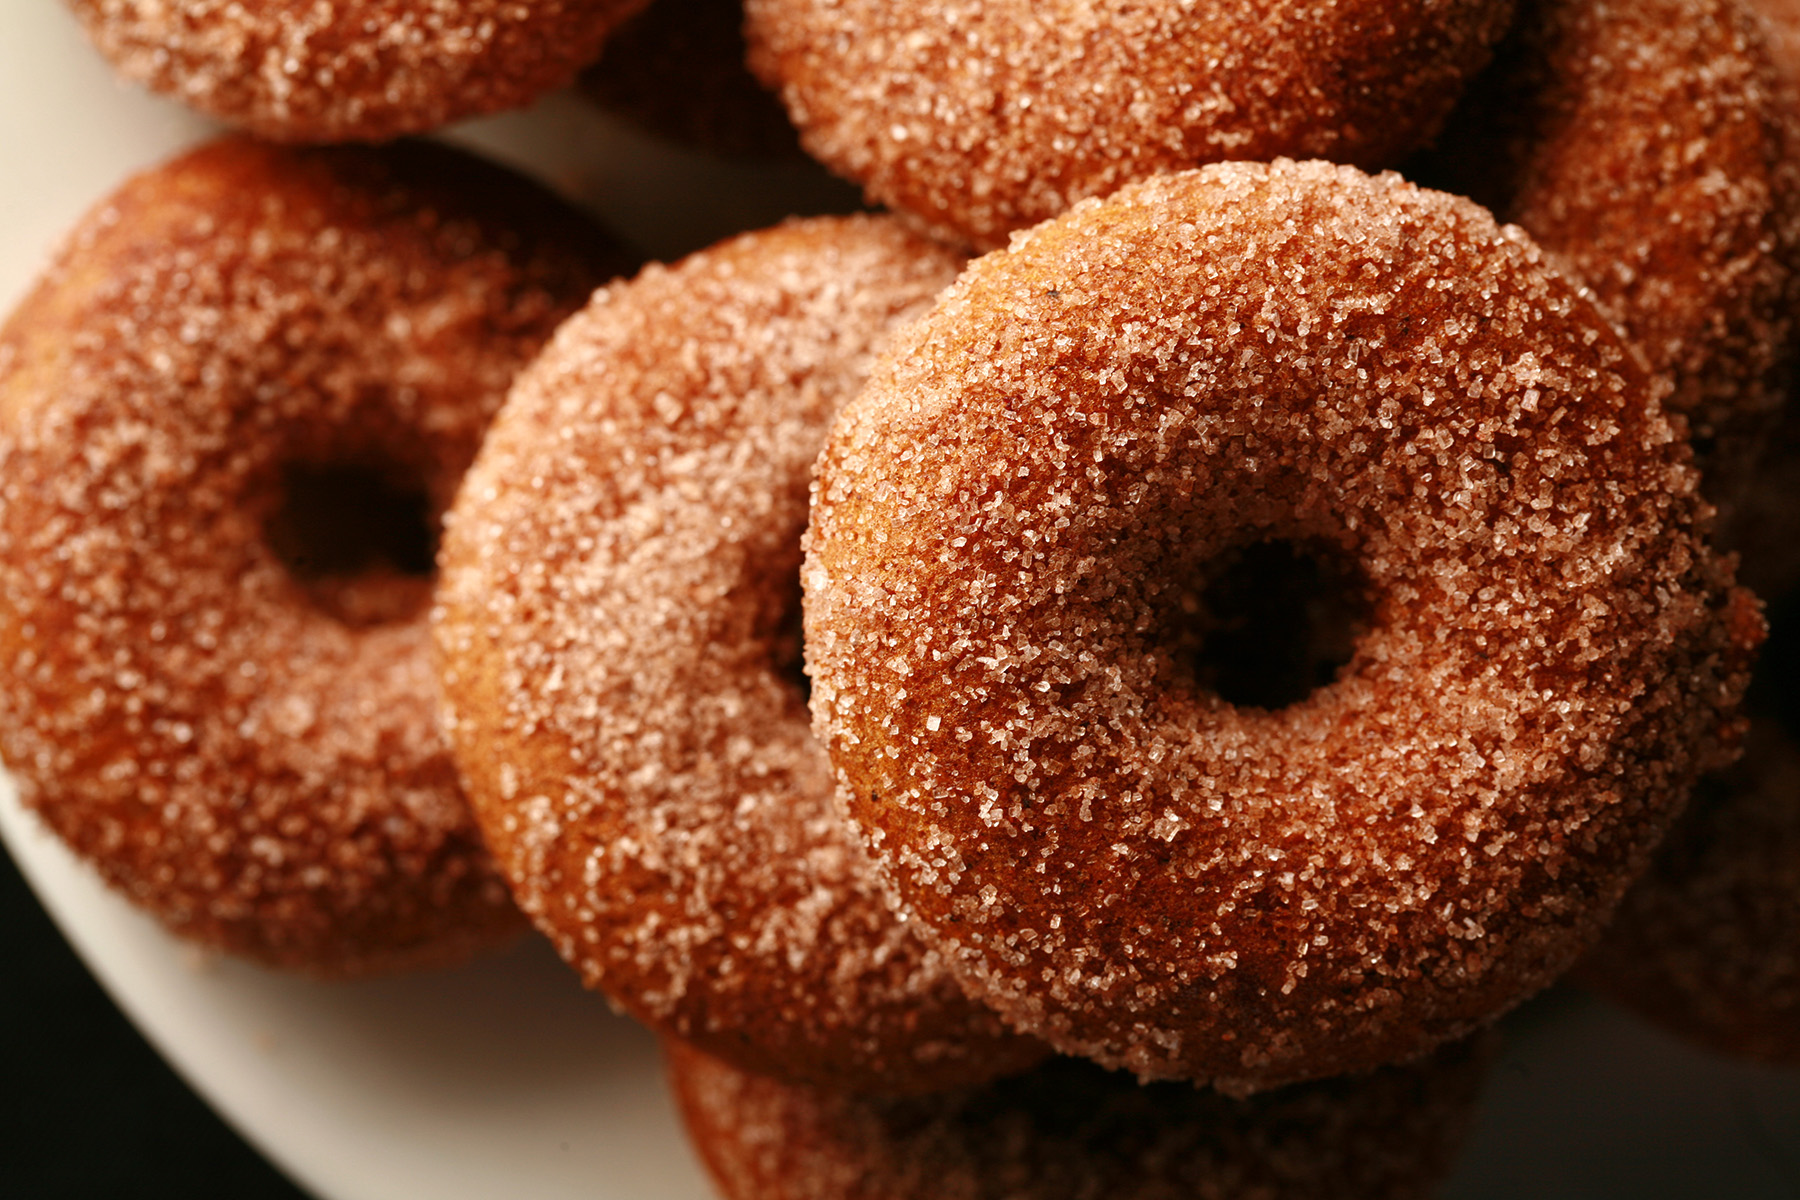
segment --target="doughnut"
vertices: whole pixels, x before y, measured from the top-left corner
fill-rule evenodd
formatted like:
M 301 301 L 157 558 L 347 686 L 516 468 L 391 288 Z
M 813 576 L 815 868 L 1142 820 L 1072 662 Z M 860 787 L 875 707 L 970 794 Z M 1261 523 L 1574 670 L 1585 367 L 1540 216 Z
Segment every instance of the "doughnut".
M 608 40 L 598 60 L 579 77 L 580 90 L 601 107 L 669 140 L 732 158 L 806 161 L 782 103 L 746 69 L 742 0 L 660 0 L 622 24 Z
M 1752 0 L 1750 6 L 1764 22 L 1770 53 L 1780 71 L 1790 82 L 1800 76 L 1800 3 L 1795 0 Z
M 28 807 L 114 886 L 185 938 L 274 965 L 335 976 L 447 962 L 524 928 L 467 812 L 439 724 L 428 628 L 432 528 L 514 375 L 562 319 L 623 263 L 617 250 L 584 219 L 513 175 L 430 145 L 295 152 L 227 138 L 134 179 L 90 213 L 0 334 L 0 671 L 0 754 Z
M 1345 0 L 1326 6 L 1220 0 L 1204 3 L 1068 0 L 1045 3 L 951 0 L 745 0 L 751 70 L 780 93 L 808 151 L 836 172 L 862 185 L 870 201 L 913 215 L 941 234 L 984 249 L 1004 245 L 1010 233 L 1055 215 L 1080 198 L 1104 195 L 1134 179 L 1214 161 L 1292 156 L 1328 158 L 1374 168 L 1392 165 L 1428 140 L 1506 28 L 1512 0 Z
M 1215 166 L 1147 181 L 1074 209 L 971 265 L 950 292 L 897 340 L 836 424 L 820 460 L 803 578 L 812 711 L 838 776 L 838 796 L 905 915 L 944 954 L 965 986 L 1019 1029 L 1102 1064 L 1245 1091 L 1399 1061 L 1477 1026 L 1548 982 L 1586 948 L 1699 774 L 1735 751 L 1737 705 L 1762 628 L 1755 603 L 1706 545 L 1695 471 L 1630 347 L 1527 239 L 1468 201 L 1341 166 L 1283 161 Z M 1215 557 L 1266 542 L 1290 546 L 1360 580 L 1366 614 L 1350 660 L 1328 685 L 1276 710 L 1227 702 L 1194 679 L 1187 617 Z
M 1646 875 L 1629 891 L 1607 936 L 1580 967 L 1582 982 L 1671 1032 L 1723 1053 L 1800 1067 L 1800 409 L 1790 408 L 1746 500 L 1720 541 L 1742 552 L 1741 578 L 1769 600 L 1770 636 L 1745 701 L 1752 719 L 1743 759 L 1729 769 L 1703 779 L 1688 812 L 1675 824 Z
M 454 750 L 477 815 L 521 905 L 588 982 L 642 1021 L 749 1069 L 855 1089 L 929 1090 L 1020 1068 L 1044 1053 L 964 997 L 938 960 L 894 918 L 833 811 L 831 768 L 810 731 L 799 666 L 799 568 L 810 468 L 834 411 L 861 384 L 877 342 L 953 280 L 962 258 L 881 217 L 800 221 L 735 239 L 598 295 L 520 379 L 471 473 L 447 525 L 436 627 Z
M 1486 1045 L 1458 1043 L 1422 1063 L 1235 1100 L 1181 1083 L 1139 1083 L 1078 1059 L 1053 1058 L 1032 1071 L 981 1087 L 908 1098 L 857 1097 L 746 1074 L 679 1043 L 664 1047 L 672 1086 L 688 1132 L 724 1200 L 1204 1200 L 1429 1197 L 1447 1173 L 1470 1120 L 1488 1056 Z
M 345 0 L 329 5 L 308 0 L 66 0 L 94 44 L 122 76 L 232 125 L 274 140 L 300 142 L 378 141 L 428 131 L 455 120 L 520 107 L 572 81 L 581 68 L 596 58 L 610 29 L 641 7 L 646 0 L 454 0 Z
M 1739 0 L 1523 0 L 1514 29 L 1446 127 L 1440 151 L 1407 168 L 1410 178 L 1470 196 L 1528 232 L 1560 267 L 1591 290 L 1599 306 L 1641 350 L 1667 390 L 1666 407 L 1686 418 L 1713 498 L 1726 501 L 1785 395 L 1793 363 L 1796 246 L 1800 246 L 1800 191 L 1791 102 L 1784 100 L 1761 27 Z

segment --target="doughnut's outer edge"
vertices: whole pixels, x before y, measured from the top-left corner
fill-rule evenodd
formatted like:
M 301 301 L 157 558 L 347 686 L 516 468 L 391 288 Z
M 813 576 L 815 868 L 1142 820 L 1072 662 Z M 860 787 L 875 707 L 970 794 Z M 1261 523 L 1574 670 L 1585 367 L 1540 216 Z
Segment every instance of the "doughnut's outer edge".
M 1718 542 L 1740 556 L 1739 578 L 1768 601 L 1771 635 L 1745 705 L 1752 716 L 1742 760 L 1701 780 L 1691 803 L 1658 849 L 1651 866 L 1627 893 L 1607 934 L 1577 969 L 1581 983 L 1679 1036 L 1725 1054 L 1800 1067 L 1800 742 L 1793 733 L 1800 694 L 1794 651 L 1800 626 L 1800 406 L 1790 405 Z M 1794 7 L 1794 32 L 1800 33 L 1800 6 Z
M 1203 3 L 1061 0 L 747 0 L 744 10 L 752 71 L 779 92 L 809 154 L 863 188 L 870 201 L 910 215 L 935 234 L 986 250 L 1085 197 L 1104 195 L 1135 179 L 1216 161 L 1315 156 L 1382 169 L 1428 141 L 1509 24 L 1513 0 L 1345 0 L 1327 7 L 1288 0 L 1213 0 Z
M 251 436 L 283 425 L 316 384 L 336 422 L 356 413 L 402 461 L 433 445 L 443 457 L 414 463 L 440 512 L 513 373 L 595 285 L 631 262 L 592 222 L 522 178 L 443 147 L 405 143 L 382 149 L 288 150 L 226 137 L 134 178 L 85 216 L 0 335 L 0 752 L 26 804 L 114 887 L 183 937 L 268 964 L 336 977 L 452 963 L 525 928 L 469 817 L 442 741 L 422 619 L 355 632 L 313 614 L 266 550 L 238 549 L 232 576 L 199 586 L 88 520 L 95 505 L 118 506 L 118 522 L 148 520 L 158 479 L 173 489 L 163 507 L 241 547 L 257 544 L 263 492 L 239 505 L 232 480 L 271 453 Z M 285 629 L 317 634 L 311 676 L 342 688 L 374 676 L 385 680 L 376 711 L 357 714 L 350 753 L 302 718 L 310 701 L 292 692 L 243 597 L 278 606 Z M 265 360 L 323 372 L 266 380 L 251 398 L 216 404 L 218 380 L 230 389 L 244 362 Z M 196 674 L 192 693 L 158 673 L 160 646 Z M 307 357 L 314 344 L 356 347 L 340 362 Z M 450 388 L 430 360 L 441 354 L 455 378 Z M 257 664 L 258 678 L 233 668 L 232 654 Z M 400 428 L 430 429 L 416 445 Z
M 1493 1038 L 1448 1046 L 1422 1063 L 1235 1100 L 1176 1082 L 1142 1086 L 1077 1060 L 1055 1059 L 1032 1071 L 987 1086 L 901 1100 L 847 1096 L 746 1074 L 679 1043 L 664 1043 L 670 1083 L 690 1139 L 725 1200 L 1241 1200 L 1311 1200 L 1424 1200 L 1447 1173 L 1471 1120 Z
M 427 132 L 458 119 L 522 107 L 567 84 L 599 54 L 607 34 L 647 0 L 461 0 L 451 5 L 422 0 L 340 0 L 335 5 L 296 0 L 65 0 L 96 47 L 123 77 L 266 139 L 302 143 L 371 142 Z
M 1607 934 L 1575 972 L 1580 983 L 1682 1038 L 1724 1054 L 1792 1067 L 1800 1066 L 1800 748 L 1773 718 L 1753 719 L 1745 757 L 1730 770 L 1703 779 L 1690 806 L 1669 833 L 1648 870 L 1627 893 Z
M 435 625 L 453 746 L 478 816 L 521 904 L 585 980 L 635 1017 L 752 1069 L 862 1090 L 918 1091 L 968 1082 L 1033 1063 L 1046 1051 L 964 996 L 940 959 L 895 918 L 833 810 L 830 766 L 812 734 L 800 688 L 776 666 L 784 659 L 798 672 L 798 573 L 811 465 L 837 407 L 861 384 L 880 341 L 952 281 L 963 257 L 882 216 L 799 220 L 735 238 L 606 290 L 566 325 L 513 390 L 449 518 Z
M 1409 1057 L 1492 1018 L 1557 976 L 1590 942 L 1702 769 L 1730 760 L 1741 729 L 1734 714 L 1762 628 L 1755 603 L 1702 541 L 1708 515 L 1686 452 L 1628 346 L 1516 229 L 1500 229 L 1474 204 L 1345 168 L 1283 162 L 1227 165 L 1145 182 L 1037 228 L 978 262 L 892 352 L 837 424 L 820 463 L 804 584 L 815 726 L 831 748 L 840 796 L 908 915 L 939 942 L 971 990 L 1056 1047 L 1155 1077 L 1189 1077 L 1244 1091 Z M 1639 578 L 1581 613 L 1557 607 L 1556 635 L 1600 621 L 1554 684 L 1560 718 L 1519 717 L 1518 683 L 1487 661 L 1546 634 L 1522 624 L 1469 659 L 1454 615 L 1389 644 L 1381 620 L 1337 682 L 1304 704 L 1263 716 L 1181 691 L 1179 670 L 1138 645 L 1132 602 L 1165 515 L 1136 503 L 1160 482 L 1235 507 L 1274 533 L 1402 547 L 1426 535 L 1492 553 L 1520 581 L 1543 569 L 1576 579 Z M 1500 340 L 1469 374 L 1380 376 L 1400 391 L 1371 410 L 1411 434 L 1535 445 L 1568 490 L 1578 463 L 1618 458 L 1581 494 L 1608 498 L 1590 517 L 1547 506 L 1546 547 L 1525 553 L 1484 506 L 1548 483 L 1510 449 L 1492 469 L 1478 453 L 1428 509 L 1364 513 L 1360 535 L 1334 529 L 1330 496 L 1304 483 L 1314 445 L 1361 448 L 1343 460 L 1367 496 L 1381 477 L 1409 492 L 1399 443 L 1387 454 L 1341 411 L 1275 397 L 1312 395 L 1344 362 L 1309 344 L 1304 367 L 1256 349 L 1342 324 L 1356 335 L 1333 351 L 1376 366 L 1381 346 L 1452 326 L 1362 319 L 1390 305 L 1376 292 L 1295 304 L 1331 267 L 1299 231 L 1325 229 L 1353 243 L 1356 270 L 1415 276 L 1396 313 L 1428 313 L 1435 290 L 1462 295 L 1498 331 L 1561 329 L 1554 352 Z M 1447 722 L 1437 754 L 1397 729 L 1364 741 L 1374 757 L 1339 760 L 1322 776 L 1293 759 L 1280 810 L 1197 773 L 1183 802 L 1111 747 L 1145 746 L 1180 762 L 1191 721 L 1240 754 L 1326 737 L 1337 714 L 1387 712 L 1381 661 L 1408 662 L 1427 679 L 1486 679 L 1432 696 L 1424 715 Z M 1357 869 L 1282 899 L 1324 861 L 1297 825 L 1277 844 L 1228 837 L 1178 869 L 1168 844 L 1233 814 L 1328 810 L 1339 803 L 1368 826 L 1345 852 Z M 1136 408 L 1143 373 L 1205 371 L 1240 359 L 1259 402 L 1222 411 Z M 1215 327 L 1162 336 L 1154 311 L 1106 307 L 1134 279 L 1147 305 L 1219 306 L 1244 336 Z M 1134 651 L 1117 669 L 1030 623 L 1069 596 L 1069 614 Z M 1576 759 L 1490 757 L 1519 720 L 1548 725 Z M 1267 404 L 1302 415 L 1336 442 L 1290 444 L 1254 423 Z M 1587 434 L 1554 443 L 1535 440 L 1571 412 L 1559 397 L 1578 378 Z M 1099 335 L 1073 323 L 1039 339 L 1040 323 L 1095 305 L 1115 324 Z M 1027 699 L 1038 690 L 1094 699 L 1083 724 Z M 1426 387 L 1444 425 L 1408 425 L 1399 394 Z M 1207 916 L 1174 911 L 1188 869 L 1209 880 Z M 1575 553 L 1591 521 L 1622 530 L 1618 546 L 1586 561 Z M 1221 458 L 1158 457 L 1166 435 L 1217 446 Z M 1090 565 L 1069 586 L 1030 568 L 1041 556 Z M 1452 573 L 1406 587 L 1421 595 L 1464 595 Z M 1434 773 L 1383 773 L 1385 755 L 1416 757 Z M 1134 831 L 1127 847 L 1087 818 L 1091 809 Z M 1412 801 L 1390 798 L 1399 782 L 1436 774 Z M 965 738 L 1001 751 L 1003 772 L 961 746 Z M 1167 533 L 1190 556 L 1206 553 L 1200 532 Z M 1586 657 L 1618 684 L 1600 688 L 1572 663 Z M 1509 631 L 1492 596 L 1468 600 Z M 1023 446 L 1068 465 L 1013 461 Z M 1344 926 L 1319 927 L 1319 909 L 1346 914 Z M 1252 451 L 1268 478 L 1239 478 Z M 1465 385 L 1497 408 L 1452 400 Z M 964 564 L 936 583 L 924 564 Z M 1442 840 L 1450 862 L 1423 857 Z

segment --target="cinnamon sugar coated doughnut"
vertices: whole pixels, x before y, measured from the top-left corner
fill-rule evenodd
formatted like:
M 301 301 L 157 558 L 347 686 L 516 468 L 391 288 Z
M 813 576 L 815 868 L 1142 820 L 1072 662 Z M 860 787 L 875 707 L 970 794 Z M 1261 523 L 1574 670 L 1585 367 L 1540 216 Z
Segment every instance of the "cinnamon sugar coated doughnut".
M 610 29 L 643 6 L 644 0 L 371 0 L 256 0 L 66 0 L 96 46 L 121 75 L 214 117 L 271 139 L 304 142 L 372 141 L 428 131 L 456 119 L 521 107 L 572 81 L 578 70 L 596 58 Z
M 1006 1033 L 992 1014 L 965 1000 L 938 960 L 890 915 L 832 809 L 830 765 L 811 734 L 799 680 L 798 573 L 810 467 L 836 408 L 861 384 L 878 342 L 952 281 L 962 259 L 881 217 L 802 221 L 738 238 L 605 292 L 566 326 L 515 389 L 461 494 L 446 535 L 437 629 L 456 754 L 482 825 L 522 905 L 587 981 L 644 1021 L 754 1070 L 854 1087 L 909 1091 L 979 1079 L 1035 1061 L 1042 1048 Z
M 620 265 L 620 255 L 587 221 L 517 177 L 439 147 L 293 152 L 225 139 L 134 179 L 90 213 L 0 335 L 0 749 L 25 803 L 116 887 L 185 937 L 270 963 L 338 974 L 447 961 L 523 927 L 462 798 L 438 722 L 427 626 L 430 521 L 446 504 L 513 375 L 563 317 Z
M 667 1045 L 671 1082 L 690 1137 L 725 1200 L 1315 1200 L 1397 1200 L 1434 1195 L 1470 1121 L 1487 1054 L 1481 1045 L 1455 1045 L 1418 1064 L 1236 1100 L 1180 1083 L 1140 1085 L 1128 1077 L 1067 1057 L 986 1087 L 904 1099 L 864 1098 L 787 1085 L 741 1072 L 686 1047 Z
M 894 347 L 837 423 L 820 462 L 804 576 L 812 713 L 839 776 L 839 794 L 899 900 L 971 988 L 1019 1028 L 1108 1065 L 1244 1090 L 1401 1060 L 1485 1021 L 1554 978 L 1587 944 L 1702 770 L 1727 758 L 1760 616 L 1702 540 L 1705 512 L 1687 456 L 1630 351 L 1575 287 L 1548 270 L 1530 241 L 1467 201 L 1324 163 L 1228 164 L 1148 181 L 1047 223 L 980 261 Z M 1288 543 L 1363 579 L 1368 625 L 1334 682 L 1277 711 L 1230 705 L 1194 682 L 1186 626 L 1210 560 L 1237 547 Z
M 1427 141 L 1506 28 L 1512 0 L 1342 0 L 1329 6 L 1283 0 L 1066 0 L 1003 3 L 986 0 L 746 0 L 752 70 L 781 94 L 808 150 L 833 170 L 863 185 L 868 197 L 985 249 L 1004 244 L 1008 234 L 1137 178 L 1224 159 L 1263 160 L 1283 154 L 1386 167 Z
M 1792 104 L 1774 72 L 1764 31 L 1740 0 L 1524 0 L 1512 32 L 1445 130 L 1442 151 L 1407 170 L 1419 182 L 1468 195 L 1524 229 L 1573 277 L 1591 289 L 1602 310 L 1638 345 L 1668 391 L 1665 406 L 1688 418 L 1711 493 L 1722 498 L 1754 455 L 1754 443 L 1784 399 L 1793 372 L 1794 310 L 1800 295 L 1800 182 Z

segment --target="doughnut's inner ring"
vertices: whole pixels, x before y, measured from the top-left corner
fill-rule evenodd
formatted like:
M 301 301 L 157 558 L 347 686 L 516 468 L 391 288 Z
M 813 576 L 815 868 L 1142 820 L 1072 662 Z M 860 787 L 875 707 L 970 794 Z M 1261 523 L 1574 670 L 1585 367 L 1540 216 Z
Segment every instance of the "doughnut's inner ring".
M 1270 538 L 1239 547 L 1208 564 L 1197 586 L 1178 595 L 1166 634 L 1176 652 L 1176 669 L 1190 671 L 1197 684 L 1235 706 L 1276 710 L 1298 702 L 1330 683 L 1351 663 L 1357 643 L 1367 629 L 1371 613 L 1366 581 L 1355 563 L 1325 542 Z
M 348 626 L 361 627 L 407 620 L 421 615 L 429 604 L 439 527 L 427 488 L 417 474 L 372 453 L 347 459 L 289 461 L 279 466 L 275 503 L 263 526 L 266 544 L 315 606 Z

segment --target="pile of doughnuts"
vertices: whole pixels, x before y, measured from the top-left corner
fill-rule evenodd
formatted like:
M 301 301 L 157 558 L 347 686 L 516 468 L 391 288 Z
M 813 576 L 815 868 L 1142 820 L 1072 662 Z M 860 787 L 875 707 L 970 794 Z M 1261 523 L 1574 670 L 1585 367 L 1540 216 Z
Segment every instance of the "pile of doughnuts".
M 1763 18 L 1736 0 L 1359 0 L 1344 4 L 746 0 L 747 63 L 782 100 L 804 147 L 892 212 L 797 219 L 642 269 L 591 221 L 498 169 L 423 143 L 308 149 L 227 137 L 134 180 L 88 215 L 0 336 L 0 747 L 27 805 L 118 888 L 187 938 L 275 965 L 345 975 L 453 961 L 533 923 L 590 986 L 663 1035 L 688 1126 L 729 1197 L 1425 1195 L 1449 1164 L 1481 1074 L 1483 1029 L 1570 969 L 1736 1051 L 1800 1062 L 1800 780 L 1786 679 L 1752 673 L 1775 603 L 1777 671 L 1796 584 L 1800 419 L 1787 410 L 1800 288 L 1800 77 Z M 737 47 L 725 6 L 701 7 L 709 37 L 671 15 L 636 3 L 263 5 L 71 0 L 121 71 L 280 142 L 377 141 L 529 100 L 600 57 L 586 85 L 735 151 L 785 145 L 730 87 L 657 86 L 647 65 Z

